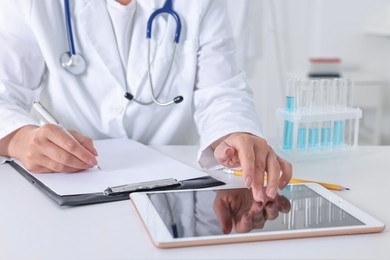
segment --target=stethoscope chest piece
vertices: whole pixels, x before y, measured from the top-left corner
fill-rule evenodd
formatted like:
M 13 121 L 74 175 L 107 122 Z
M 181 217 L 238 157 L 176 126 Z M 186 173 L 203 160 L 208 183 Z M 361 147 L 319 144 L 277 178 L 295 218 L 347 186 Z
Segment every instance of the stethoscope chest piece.
M 76 53 L 77 54 L 70 55 L 69 52 L 66 52 L 61 55 L 60 60 L 61 66 L 70 73 L 74 75 L 78 75 L 84 72 L 86 68 L 86 64 L 84 58 L 80 55 Z

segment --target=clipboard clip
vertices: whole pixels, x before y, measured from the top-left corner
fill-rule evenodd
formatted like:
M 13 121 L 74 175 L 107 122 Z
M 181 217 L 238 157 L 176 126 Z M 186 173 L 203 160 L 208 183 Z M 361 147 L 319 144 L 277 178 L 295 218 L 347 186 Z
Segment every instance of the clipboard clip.
M 102 193 L 107 196 L 112 195 L 116 195 L 138 191 L 142 191 L 153 190 L 162 189 L 181 185 L 181 182 L 180 182 L 173 178 L 167 178 L 169 179 L 165 179 L 150 181 L 124 185 L 109 187 Z

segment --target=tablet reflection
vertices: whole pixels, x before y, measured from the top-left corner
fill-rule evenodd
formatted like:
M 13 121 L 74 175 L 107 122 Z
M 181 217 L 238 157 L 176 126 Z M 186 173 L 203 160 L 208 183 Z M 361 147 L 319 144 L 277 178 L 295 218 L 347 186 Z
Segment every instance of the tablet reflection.
M 288 185 L 285 189 L 280 190 L 275 200 L 259 203 L 253 200 L 252 191 L 245 188 L 218 190 L 204 190 L 155 193 L 148 194 L 149 198 L 158 214 L 173 237 L 177 238 L 205 236 L 251 232 L 258 232 L 281 231 L 357 225 L 361 225 L 361 222 L 314 191 L 303 185 Z
M 262 229 L 267 221 L 276 219 L 279 215 L 279 213 L 287 213 L 290 211 L 291 207 L 290 201 L 284 196 L 278 194 L 274 200 L 269 200 L 262 203 L 256 202 L 253 198 L 252 191 L 248 189 L 235 189 L 233 190 L 221 190 L 217 192 L 213 205 L 214 212 L 217 218 L 223 234 L 227 234 L 231 233 L 233 229 L 239 233 L 245 233 L 255 229 Z
M 268 201 L 264 203 L 259 203 L 253 200 L 252 191 L 245 188 L 240 189 L 216 190 L 205 190 L 182 192 L 162 193 L 148 194 L 149 198 L 169 231 L 174 238 L 204 236 L 225 234 L 250 232 L 252 230 L 259 230 L 263 228 L 266 221 L 276 219 L 280 212 L 287 213 L 291 207 L 290 201 L 284 196 L 278 194 L 274 201 Z

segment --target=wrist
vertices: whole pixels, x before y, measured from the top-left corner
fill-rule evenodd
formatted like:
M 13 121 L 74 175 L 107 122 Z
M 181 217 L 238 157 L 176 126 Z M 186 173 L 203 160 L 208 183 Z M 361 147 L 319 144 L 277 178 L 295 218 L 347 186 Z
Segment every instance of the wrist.
M 229 134 L 227 135 L 226 135 L 220 138 L 213 142 L 210 146 L 212 149 L 213 150 L 215 150 L 218 145 L 222 142 L 228 137 L 233 134 Z
M 0 140 L 0 155 L 5 156 L 16 158 L 18 158 L 19 151 L 25 147 L 26 145 L 27 140 L 31 133 L 34 129 L 38 128 L 37 126 L 29 125 L 20 128 L 14 131 L 6 136 Z
M 254 136 L 253 134 L 245 132 L 236 132 L 229 134 L 222 137 L 217 140 L 210 145 L 210 146 L 214 151 L 216 147 L 222 142 L 228 138 L 231 137 L 242 135 L 247 135 Z

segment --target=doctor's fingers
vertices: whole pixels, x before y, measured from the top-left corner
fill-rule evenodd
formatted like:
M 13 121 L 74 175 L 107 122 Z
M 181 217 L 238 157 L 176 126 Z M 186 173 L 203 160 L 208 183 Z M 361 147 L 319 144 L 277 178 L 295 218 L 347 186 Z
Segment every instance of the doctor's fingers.
M 71 173 L 78 172 L 85 169 L 83 169 L 75 168 L 67 166 L 63 164 L 57 162 L 46 156 L 41 154 L 37 160 L 31 161 L 28 162 L 28 166 L 25 167 L 31 172 L 38 173 L 47 173 L 62 172 Z
M 277 178 L 275 184 L 275 172 L 279 173 L 279 168 L 278 163 L 275 156 L 269 152 L 273 149 L 269 146 L 264 139 L 258 139 L 254 146 L 255 157 L 254 164 L 254 172 L 252 188 L 253 194 L 256 201 L 261 202 L 265 202 L 266 196 L 269 198 L 274 199 L 277 193 Z M 265 176 L 266 171 L 269 179 L 271 176 L 271 180 L 266 182 L 268 187 L 264 188 Z
M 292 164 L 283 159 L 279 157 L 277 157 L 278 162 L 281 170 L 281 175 L 279 181 L 279 187 L 280 189 L 284 189 L 291 179 L 292 178 L 293 170 Z
M 69 130 L 69 131 L 72 135 L 72 136 L 76 138 L 78 142 L 90 152 L 94 155 L 97 156 L 98 156 L 98 152 L 97 151 L 94 147 L 92 139 L 84 136 L 73 130 Z
M 274 200 L 277 194 L 277 190 L 280 185 L 279 184 L 279 180 L 281 169 L 279 163 L 277 159 L 277 155 L 274 152 L 271 147 L 268 147 L 268 151 L 266 159 L 265 171 L 267 172 L 267 180 L 266 193 L 267 197 Z
M 64 132 L 58 127 L 55 125 L 47 124 L 42 126 L 39 132 L 40 137 L 39 140 L 45 140 L 45 137 L 48 141 L 43 146 L 47 147 L 52 149 L 45 149 L 44 154 L 48 157 L 62 164 L 73 168 L 84 169 L 92 167 L 96 165 L 97 161 L 95 155 L 89 151 L 73 138 Z
M 75 172 L 81 170 L 86 167 L 72 167 L 68 166 L 63 163 L 59 163 L 58 160 L 54 160 L 45 154 L 56 154 L 56 150 L 62 150 L 62 154 L 64 151 L 46 138 L 44 138 L 39 134 L 35 134 L 28 142 L 22 157 L 20 158 L 25 168 L 32 172 L 42 173 L 55 172 Z M 81 166 L 86 166 L 85 163 L 81 162 Z M 58 155 L 59 158 L 62 155 Z M 87 164 L 87 168 L 89 167 Z
M 262 202 L 264 199 L 263 181 L 264 175 L 265 167 L 264 163 L 266 155 L 262 152 L 263 148 L 261 147 L 266 147 L 266 143 L 264 139 L 258 137 L 247 133 L 233 133 L 223 141 L 226 145 L 231 147 L 235 150 L 238 157 L 238 161 L 242 170 L 242 175 L 245 186 L 252 189 L 254 199 L 258 202 Z M 263 159 L 259 159 L 260 156 Z
M 44 156 L 48 158 L 45 162 L 44 166 L 56 172 L 76 172 L 87 169 L 94 166 L 89 164 L 81 160 L 73 154 L 69 152 L 54 144 L 49 144 L 43 153 Z
M 214 152 L 214 156 L 218 162 L 227 167 L 232 168 L 239 167 L 240 165 L 240 161 L 237 153 L 235 149 L 227 144 L 227 143 L 223 141 L 215 148 Z

